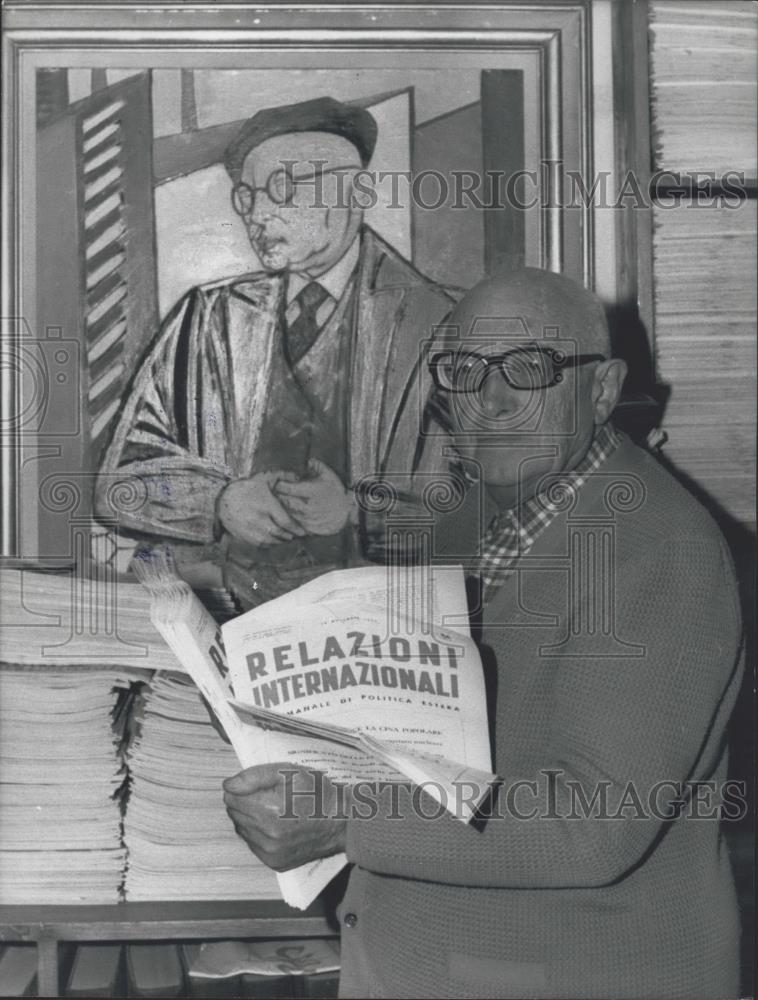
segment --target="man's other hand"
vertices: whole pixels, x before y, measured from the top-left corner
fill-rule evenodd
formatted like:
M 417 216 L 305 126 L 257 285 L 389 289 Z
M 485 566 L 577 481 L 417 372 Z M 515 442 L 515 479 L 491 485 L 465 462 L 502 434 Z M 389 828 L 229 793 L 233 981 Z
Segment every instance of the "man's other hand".
M 344 850 L 346 824 L 342 790 L 321 773 L 283 763 L 251 766 L 224 782 L 224 802 L 235 829 L 261 861 L 276 871 L 286 871 L 319 858 L 333 855 Z
M 237 480 L 229 484 L 221 495 L 218 507 L 218 516 L 225 530 L 234 538 L 250 544 L 264 546 L 288 541 L 306 534 L 305 530 L 290 514 L 274 491 L 277 483 L 297 479 L 294 473 L 279 470 L 255 474 L 252 478 Z
M 289 513 L 312 535 L 332 535 L 341 530 L 348 521 L 355 506 L 354 494 L 345 487 L 340 478 L 329 466 L 317 459 L 311 459 L 308 464 L 309 478 L 280 480 L 274 488 L 276 493 Z

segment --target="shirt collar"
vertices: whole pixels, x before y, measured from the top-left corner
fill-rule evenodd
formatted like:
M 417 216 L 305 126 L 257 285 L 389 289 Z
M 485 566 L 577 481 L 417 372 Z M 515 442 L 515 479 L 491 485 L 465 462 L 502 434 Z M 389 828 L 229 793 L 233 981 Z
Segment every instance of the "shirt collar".
M 572 482 L 578 479 L 584 480 L 587 474 L 597 469 L 602 462 L 617 448 L 621 440 L 618 432 L 611 423 L 606 423 L 597 430 L 585 457 L 579 462 L 575 468 L 558 477 L 560 481 Z
M 559 509 L 550 499 L 550 495 L 559 495 L 562 489 L 577 490 L 581 488 L 590 474 L 598 469 L 601 464 L 616 450 L 621 441 L 619 433 L 610 422 L 601 426 L 596 432 L 591 445 L 587 453 L 574 469 L 558 475 L 551 481 L 550 488 L 529 498 L 517 507 L 496 510 L 490 523 L 492 527 L 510 523 L 527 542 L 532 541 L 533 532 L 545 526 L 547 522 Z
M 290 272 L 287 285 L 287 303 L 291 302 L 304 286 L 314 280 L 324 288 L 335 301 L 339 301 L 357 264 L 360 248 L 360 237 L 357 235 L 353 242 L 339 260 L 328 270 L 314 279 L 306 272 Z

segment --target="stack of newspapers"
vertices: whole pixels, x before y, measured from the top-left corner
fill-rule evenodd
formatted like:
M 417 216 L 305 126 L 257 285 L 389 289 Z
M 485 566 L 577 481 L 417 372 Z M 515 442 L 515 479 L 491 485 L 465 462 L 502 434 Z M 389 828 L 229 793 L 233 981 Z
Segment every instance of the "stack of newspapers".
M 114 903 L 121 899 L 126 855 L 121 831 L 127 781 L 123 747 L 128 739 L 132 687 L 150 676 L 152 670 L 175 665 L 175 660 L 149 620 L 149 595 L 138 584 L 119 579 L 102 565 L 80 573 L 70 567 L 55 571 L 17 561 L 4 563 L 0 571 L 0 861 L 0 904 Z
M 755 109 L 755 57 L 758 28 L 754 5 L 743 3 L 700 3 L 696 5 L 660 1 L 649 4 L 652 135 L 654 142 L 654 167 L 677 172 L 670 179 L 699 173 L 699 184 L 706 178 L 720 178 L 727 193 L 731 184 L 756 176 Z M 715 272 L 708 276 L 707 284 L 714 289 L 718 288 L 719 258 L 710 257 Z M 676 194 L 666 207 L 678 205 Z M 702 208 L 711 207 L 704 200 Z
M 62 670 L 4 665 L 0 671 L 0 904 L 113 903 L 119 900 L 125 857 L 121 836 L 120 796 L 126 773 L 120 751 L 125 718 L 124 699 L 129 687 L 128 673 L 120 669 L 72 668 Z
M 219 627 L 187 584 L 178 578 L 168 550 L 151 550 L 135 560 L 135 572 L 152 594 L 151 619 L 216 715 L 242 767 L 281 762 L 323 772 L 338 784 L 409 782 L 423 788 L 440 806 L 465 823 L 472 819 L 493 783 L 483 677 L 479 656 L 468 629 L 463 575 L 460 567 L 363 567 L 328 573 Z M 158 786 L 165 803 L 167 779 L 176 787 L 188 780 L 171 739 L 172 714 L 162 701 L 160 728 L 163 742 L 150 752 L 150 763 L 132 758 L 135 781 L 127 835 L 132 865 L 147 868 L 131 834 L 138 791 L 153 804 L 150 835 L 156 843 L 162 828 L 155 793 L 149 800 L 139 784 L 143 773 Z M 280 892 L 288 904 L 305 909 L 347 862 L 340 854 L 277 875 Z M 201 766 L 199 744 L 193 745 L 190 754 L 204 780 L 211 765 Z M 150 809 L 140 810 L 140 832 L 147 827 Z M 218 777 L 236 770 L 227 758 Z M 212 862 L 221 854 L 215 842 L 207 857 Z M 198 792 L 198 778 L 192 774 L 188 791 Z M 185 808 L 190 838 L 194 813 Z M 216 836 L 222 827 L 214 824 L 207 836 Z
M 0 669 L 6 664 L 57 667 L 74 667 L 90 664 L 100 667 L 125 667 L 148 670 L 175 668 L 176 661 L 149 620 L 149 596 L 136 582 L 117 577 L 102 566 L 93 565 L 84 573 L 68 570 L 43 572 L 35 568 L 0 568 Z
M 279 895 L 275 874 L 259 862 L 236 834 L 223 805 L 222 781 L 240 769 L 234 752 L 215 731 L 195 685 L 186 676 L 159 671 L 143 689 L 137 714 L 136 735 L 128 751 L 131 791 L 123 829 L 129 857 L 124 889 L 127 900 L 278 899 Z

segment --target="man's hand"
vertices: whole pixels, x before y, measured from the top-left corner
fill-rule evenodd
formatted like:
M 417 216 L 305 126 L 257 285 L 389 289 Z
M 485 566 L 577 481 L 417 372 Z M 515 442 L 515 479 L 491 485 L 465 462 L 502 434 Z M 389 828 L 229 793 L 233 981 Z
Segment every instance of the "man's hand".
M 295 473 L 279 470 L 256 474 L 250 478 L 237 480 L 228 485 L 221 495 L 218 506 L 218 516 L 225 530 L 234 538 L 251 544 L 264 546 L 286 541 L 305 535 L 306 531 L 288 512 L 274 491 L 278 482 L 297 481 Z
M 276 493 L 289 513 L 312 535 L 331 535 L 341 530 L 348 521 L 355 506 L 353 493 L 346 489 L 339 476 L 324 463 L 316 459 L 311 459 L 308 464 L 309 478 L 296 480 L 280 480 L 274 488 Z
M 319 858 L 344 851 L 346 819 L 340 789 L 322 773 L 280 763 L 249 767 L 224 782 L 224 802 L 235 829 L 261 861 L 276 871 L 285 871 Z

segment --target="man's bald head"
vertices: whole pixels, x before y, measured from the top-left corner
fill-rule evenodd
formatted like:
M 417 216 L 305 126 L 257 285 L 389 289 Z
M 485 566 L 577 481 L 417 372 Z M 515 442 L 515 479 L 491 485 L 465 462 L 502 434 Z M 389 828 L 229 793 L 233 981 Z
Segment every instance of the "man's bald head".
M 461 339 L 483 335 L 494 340 L 500 331 L 507 340 L 519 338 L 519 328 L 513 321 L 523 323 L 525 337 L 532 339 L 568 339 L 575 341 L 580 352 L 611 356 L 610 336 L 604 310 L 596 295 L 562 275 L 535 268 L 525 268 L 486 279 L 472 288 L 457 305 L 448 323 L 457 327 Z M 498 330 L 498 319 L 509 321 Z

